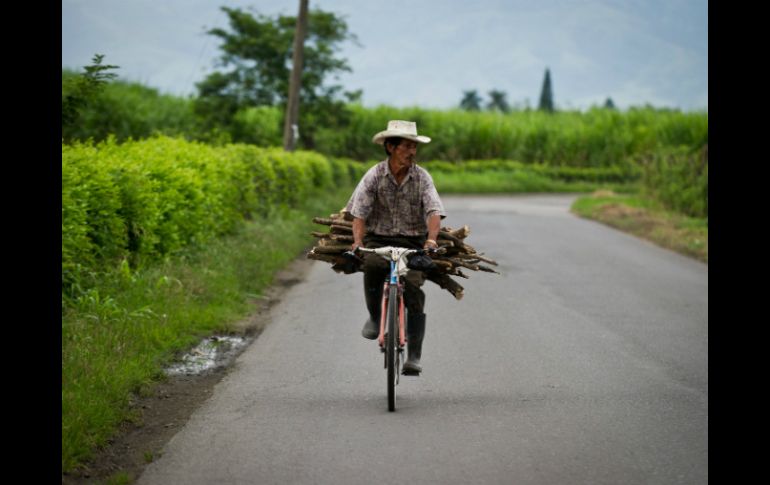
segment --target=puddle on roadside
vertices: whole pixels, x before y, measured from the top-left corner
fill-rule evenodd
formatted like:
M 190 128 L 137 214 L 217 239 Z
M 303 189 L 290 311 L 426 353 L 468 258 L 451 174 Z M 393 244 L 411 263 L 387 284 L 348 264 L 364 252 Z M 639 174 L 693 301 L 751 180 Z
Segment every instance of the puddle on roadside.
M 180 361 L 173 364 L 165 370 L 167 375 L 198 375 L 210 370 L 228 365 L 231 360 L 249 343 L 250 339 L 238 336 L 214 336 L 205 339 L 182 357 Z

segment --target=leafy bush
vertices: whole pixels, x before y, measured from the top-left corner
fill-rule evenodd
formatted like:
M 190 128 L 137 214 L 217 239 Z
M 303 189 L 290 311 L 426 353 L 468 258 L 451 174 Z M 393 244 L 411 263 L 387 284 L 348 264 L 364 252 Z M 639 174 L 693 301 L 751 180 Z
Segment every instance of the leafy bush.
M 197 122 L 192 109 L 192 100 L 171 95 L 160 94 L 158 90 L 144 86 L 138 83 L 117 80 L 105 85 L 80 108 L 78 118 L 73 122 L 62 126 L 64 141 L 71 141 L 92 139 L 96 142 L 106 140 L 110 135 L 114 135 L 117 141 L 146 138 L 156 134 L 165 134 L 169 136 L 182 136 L 193 137 L 197 132 Z M 78 76 L 71 71 L 62 70 L 63 98 L 66 85 L 71 85 Z
M 134 269 L 149 261 L 157 261 L 184 248 L 202 244 L 214 238 L 233 232 L 247 217 L 268 214 L 274 206 L 294 207 L 317 190 L 330 190 L 340 185 L 357 181 L 364 168 L 353 161 L 336 160 L 332 162 L 317 153 L 299 151 L 291 153 L 275 148 L 264 149 L 249 145 L 210 146 L 177 138 L 158 136 L 145 140 L 118 144 L 113 136 L 98 144 L 90 142 L 62 145 L 62 246 L 64 294 L 74 295 L 88 286 L 89 275 L 112 271 L 127 261 Z

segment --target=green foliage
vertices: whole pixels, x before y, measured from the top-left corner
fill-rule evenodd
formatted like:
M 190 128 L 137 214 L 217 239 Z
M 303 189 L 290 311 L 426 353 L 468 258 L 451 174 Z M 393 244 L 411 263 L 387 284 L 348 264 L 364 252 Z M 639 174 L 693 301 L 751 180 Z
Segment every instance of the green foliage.
M 259 106 L 241 109 L 235 113 L 232 125 L 232 138 L 241 143 L 246 143 L 264 147 L 273 146 L 277 147 L 282 145 L 282 135 L 281 125 L 283 116 L 283 112 L 279 107 L 267 106 Z
M 243 133 L 233 127 L 235 114 L 249 106 L 271 106 L 282 107 L 286 105 L 296 17 L 283 15 L 272 17 L 259 14 L 255 16 L 238 8 L 221 7 L 229 19 L 229 29 L 215 28 L 207 32 L 222 40 L 220 65 L 227 70 L 213 73 L 197 85 L 200 94 L 195 103 L 195 112 L 208 123 L 205 129 L 219 128 L 232 133 L 234 141 L 248 141 L 240 137 Z M 346 22 L 332 13 L 314 9 L 308 13 L 308 27 L 303 52 L 303 67 L 300 95 L 300 138 L 303 147 L 311 149 L 314 145 L 314 136 L 317 125 L 336 126 L 347 124 L 345 101 L 360 98 L 360 93 L 342 93 L 339 85 L 325 86 L 324 82 L 329 76 L 350 70 L 346 60 L 335 56 L 341 42 L 356 39 L 348 30 Z M 282 132 L 282 125 L 279 121 L 278 128 Z
M 317 150 L 329 156 L 344 156 L 363 161 L 384 157 L 381 147 L 371 143 L 371 136 L 385 128 L 387 120 L 400 119 L 416 121 L 420 132 L 432 138 L 431 143 L 419 146 L 417 159 L 454 161 L 488 159 L 518 160 L 526 164 L 539 163 L 554 166 L 587 167 L 625 167 L 630 164 L 629 157 L 654 150 L 659 147 L 683 145 L 700 148 L 708 139 L 708 115 L 704 113 L 687 113 L 646 108 L 633 108 L 624 112 L 596 107 L 587 111 L 562 111 L 551 114 L 540 111 L 513 111 L 507 114 L 456 110 L 431 110 L 414 107 L 407 108 L 351 106 L 351 123 L 347 129 L 322 129 L 316 136 Z
M 638 181 L 640 174 L 637 170 L 624 170 L 619 167 L 587 167 L 583 168 L 573 167 L 550 166 L 541 164 L 528 164 L 507 160 L 472 160 L 458 163 L 439 161 L 424 162 L 419 164 L 430 172 L 439 191 L 443 193 L 503 193 L 526 192 L 585 192 L 595 190 L 601 187 L 611 187 L 615 190 L 630 190 Z
M 467 111 L 481 111 L 481 98 L 478 94 L 477 90 L 463 91 L 463 97 L 460 103 L 460 108 Z
M 159 136 L 145 140 L 117 144 L 113 137 L 99 144 L 88 143 L 62 144 L 62 272 L 64 296 L 71 298 L 83 293 L 100 273 L 115 271 L 127 260 L 133 269 L 233 232 L 248 218 L 267 215 L 273 207 L 297 205 L 314 191 L 331 188 L 361 174 L 364 167 L 341 171 L 340 164 L 359 166 L 350 161 L 329 161 L 320 154 L 302 151 L 287 153 L 278 148 L 264 149 L 248 145 L 210 146 L 177 138 Z
M 256 217 L 231 235 L 210 240 L 205 245 L 187 249 L 178 254 L 142 268 L 116 271 L 99 275 L 95 286 L 69 301 L 62 314 L 62 471 L 70 470 L 88 459 L 95 449 L 107 442 L 123 420 L 136 418 L 130 406 L 131 395 L 149 392 L 152 383 L 163 377 L 162 370 L 177 355 L 213 332 L 233 331 L 234 324 L 254 310 L 254 295 L 259 296 L 271 282 L 274 274 L 312 243 L 313 216 L 338 210 L 350 194 L 352 181 L 338 181 L 339 185 L 315 192 L 295 208 L 273 207 L 265 217 Z
M 492 90 L 488 92 L 490 100 L 486 108 L 491 111 L 499 111 L 505 113 L 509 112 L 510 108 L 508 103 L 506 99 L 506 92 L 496 90 Z
M 77 121 L 80 113 L 103 88 L 109 80 L 116 78 L 116 74 L 108 71 L 120 67 L 112 65 L 101 65 L 104 55 L 96 54 L 92 60 L 92 65 L 84 67 L 85 73 L 62 77 L 62 129 L 66 136 L 67 129 Z
M 698 150 L 687 147 L 674 147 L 649 153 L 637 158 L 637 162 L 642 168 L 644 186 L 648 194 L 661 202 L 668 208 L 693 217 L 708 218 L 708 149 L 707 145 Z
M 170 136 L 185 136 L 192 137 L 197 131 L 196 119 L 192 110 L 192 100 L 171 95 L 162 95 L 155 89 L 144 86 L 139 83 L 116 80 L 108 84 L 103 85 L 100 92 L 93 95 L 88 104 L 81 109 L 77 121 L 63 127 L 64 142 L 83 141 L 91 139 L 97 142 L 105 140 L 112 134 L 117 141 L 146 138 L 155 134 L 164 134 Z M 72 71 L 62 70 L 63 88 L 78 77 Z
M 594 219 L 621 230 L 651 241 L 659 245 L 708 263 L 708 219 L 683 215 L 680 211 L 667 209 L 660 201 L 643 194 L 631 196 L 615 194 L 611 192 L 604 191 L 576 199 L 570 210 L 583 217 Z

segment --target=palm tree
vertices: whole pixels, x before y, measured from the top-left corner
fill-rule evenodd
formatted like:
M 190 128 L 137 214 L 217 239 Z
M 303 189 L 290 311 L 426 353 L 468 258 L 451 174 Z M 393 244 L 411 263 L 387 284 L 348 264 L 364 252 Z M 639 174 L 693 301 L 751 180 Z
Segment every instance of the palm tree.
M 469 111 L 479 111 L 481 108 L 481 99 L 478 94 L 477 90 L 472 90 L 468 91 L 463 91 L 463 98 L 460 103 L 460 108 Z
M 506 114 L 510 109 L 510 108 L 506 99 L 506 93 L 501 91 L 492 90 L 489 91 L 490 101 L 487 106 L 487 109 L 492 110 L 497 109 Z

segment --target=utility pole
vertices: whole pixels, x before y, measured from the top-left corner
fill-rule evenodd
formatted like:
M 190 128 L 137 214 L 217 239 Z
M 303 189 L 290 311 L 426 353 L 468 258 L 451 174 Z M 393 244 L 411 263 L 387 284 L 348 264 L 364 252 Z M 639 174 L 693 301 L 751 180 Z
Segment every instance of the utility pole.
M 306 35 L 307 23 L 308 0 L 300 0 L 299 13 L 297 19 L 293 48 L 293 65 L 290 78 L 288 98 L 287 106 L 285 116 L 285 121 L 283 139 L 285 151 L 294 151 L 299 134 L 298 125 L 299 103 L 299 93 L 301 82 L 303 59 L 304 40 Z

